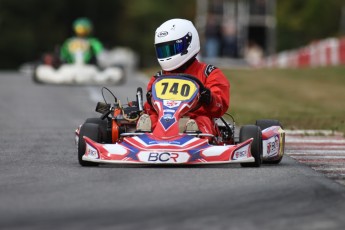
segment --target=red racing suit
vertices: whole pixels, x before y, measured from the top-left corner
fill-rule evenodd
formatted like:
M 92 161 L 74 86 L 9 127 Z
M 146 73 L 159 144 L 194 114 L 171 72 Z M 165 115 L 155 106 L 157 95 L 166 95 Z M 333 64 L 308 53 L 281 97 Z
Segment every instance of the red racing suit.
M 200 108 L 195 111 L 188 113 L 185 115 L 196 121 L 201 132 L 204 133 L 216 134 L 215 125 L 212 118 L 217 118 L 222 116 L 227 111 L 229 107 L 230 97 L 230 83 L 222 72 L 222 71 L 212 65 L 208 65 L 205 63 L 200 62 L 196 59 L 185 71 L 179 73 L 183 73 L 195 76 L 203 83 L 205 87 L 209 89 L 212 97 L 210 105 L 203 104 Z M 152 106 L 147 101 L 144 105 L 144 109 L 147 114 L 149 114 L 152 122 L 152 130 L 156 126 L 158 119 L 158 115 Z M 152 85 L 155 80 L 155 75 L 150 80 L 147 87 L 147 92 L 151 91 Z M 162 71 L 161 70 L 160 74 L 172 74 L 172 72 Z

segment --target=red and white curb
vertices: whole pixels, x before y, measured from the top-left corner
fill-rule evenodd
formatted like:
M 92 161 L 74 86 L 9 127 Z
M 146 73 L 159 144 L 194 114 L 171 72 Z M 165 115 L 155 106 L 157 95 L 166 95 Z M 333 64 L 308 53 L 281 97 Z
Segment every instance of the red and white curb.
M 345 139 L 342 133 L 332 132 L 333 131 L 305 130 L 292 131 L 286 130 L 286 142 L 285 153 L 297 161 L 304 164 L 308 165 L 316 171 L 325 174 L 329 178 L 333 179 L 340 183 L 345 185 Z

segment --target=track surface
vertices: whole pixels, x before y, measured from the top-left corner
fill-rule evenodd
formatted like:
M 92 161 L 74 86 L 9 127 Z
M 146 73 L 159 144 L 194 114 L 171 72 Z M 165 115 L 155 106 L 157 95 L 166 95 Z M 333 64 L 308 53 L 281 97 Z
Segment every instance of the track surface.
M 287 148 L 289 149 L 288 154 L 299 162 L 308 165 L 316 171 L 325 174 L 325 176 L 334 180 L 341 184 L 345 185 L 345 140 L 342 134 L 336 133 L 330 136 L 310 136 L 291 134 L 287 139 Z
M 74 130 L 85 118 L 96 116 L 94 110 L 98 87 L 48 86 L 36 85 L 32 83 L 30 78 L 22 76 L 17 73 L 0 73 L 0 229 L 235 229 L 345 229 L 345 187 L 306 165 L 300 163 L 287 155 L 279 166 L 265 165 L 260 168 L 242 168 L 238 165 L 203 166 L 199 167 L 171 167 L 105 166 L 93 168 L 83 168 L 77 163 L 76 148 L 74 144 Z M 145 84 L 132 76 L 124 86 L 112 88 L 120 99 L 134 99 L 136 87 Z M 294 154 L 295 148 L 293 144 L 287 146 L 287 154 Z

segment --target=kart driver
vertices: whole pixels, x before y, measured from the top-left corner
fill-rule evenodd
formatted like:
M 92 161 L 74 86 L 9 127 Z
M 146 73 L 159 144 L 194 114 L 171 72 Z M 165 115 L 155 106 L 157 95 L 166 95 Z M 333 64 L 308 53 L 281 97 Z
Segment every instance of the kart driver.
M 215 124 L 213 118 L 221 117 L 228 110 L 230 98 L 230 84 L 224 74 L 217 67 L 198 61 L 196 57 L 200 50 L 200 43 L 198 33 L 192 22 L 184 19 L 171 19 L 162 24 L 155 32 L 155 47 L 157 59 L 162 69 L 154 76 L 150 80 L 147 87 L 147 101 L 144 105 L 144 109 L 146 113 L 141 116 L 138 121 L 137 126 L 137 131 L 150 131 L 155 128 L 158 118 L 157 114 L 150 103 L 151 99 L 151 88 L 156 76 L 164 74 L 185 73 L 196 77 L 204 84 L 205 89 L 201 94 L 200 100 L 202 101 L 202 106 L 195 111 L 185 114 L 191 118 L 186 125 L 186 131 L 195 131 L 199 130 L 203 133 L 216 134 Z
M 68 63 L 74 63 L 79 62 L 84 63 L 97 64 L 97 55 L 103 51 L 103 46 L 101 42 L 97 39 L 93 37 L 90 37 L 93 28 L 92 24 L 90 20 L 86 18 L 79 18 L 74 21 L 73 26 L 74 31 L 76 36 L 69 38 L 64 42 L 60 51 L 60 55 L 61 61 Z

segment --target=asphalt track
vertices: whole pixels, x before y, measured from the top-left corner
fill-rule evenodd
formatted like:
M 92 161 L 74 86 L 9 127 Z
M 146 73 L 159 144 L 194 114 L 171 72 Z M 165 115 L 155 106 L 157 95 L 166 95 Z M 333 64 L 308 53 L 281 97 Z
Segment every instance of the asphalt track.
M 286 155 L 279 166 L 265 165 L 260 168 L 242 168 L 238 165 L 227 165 L 192 167 L 107 166 L 83 169 L 77 162 L 76 149 L 74 145 L 74 129 L 87 118 L 97 115 L 94 111 L 97 92 L 101 87 L 83 87 L 35 85 L 30 78 L 16 73 L 0 73 L 0 229 L 243 229 L 247 230 L 256 229 L 345 229 L 345 187 Z M 136 87 L 145 85 L 134 76 L 127 81 L 126 85 L 112 88 L 121 100 L 134 99 Z

